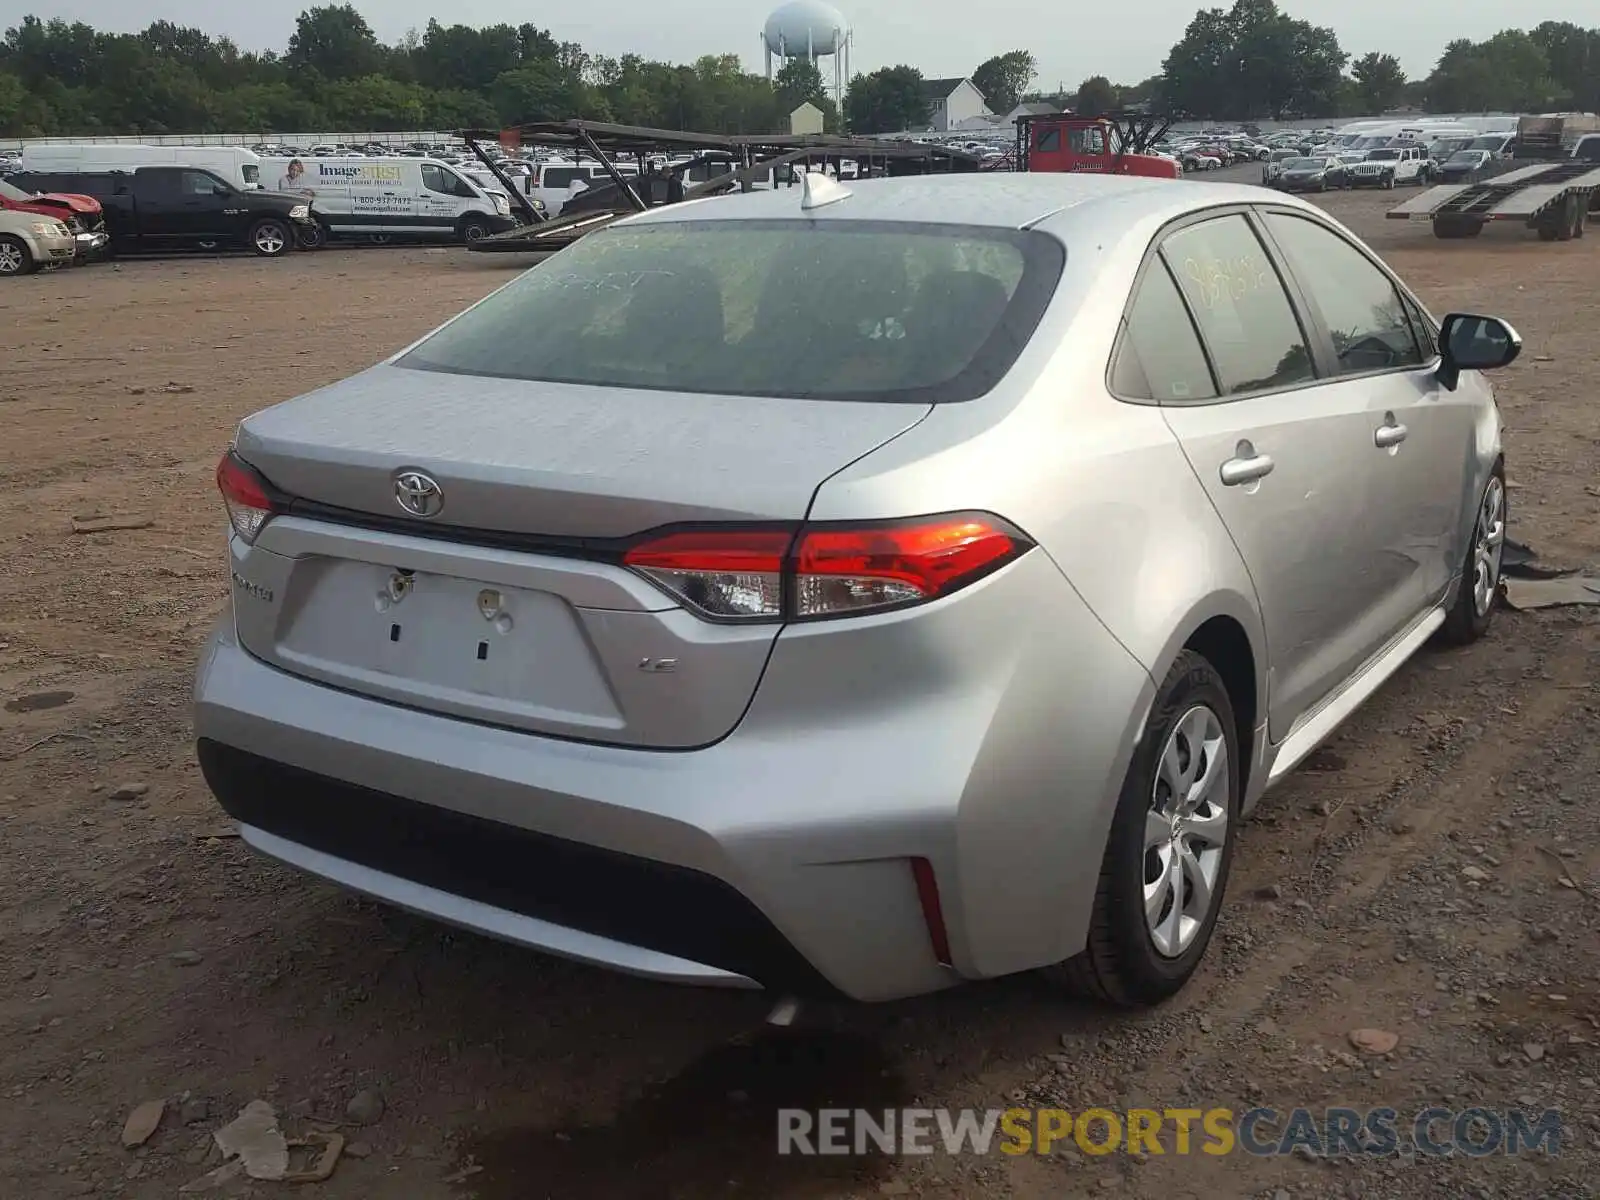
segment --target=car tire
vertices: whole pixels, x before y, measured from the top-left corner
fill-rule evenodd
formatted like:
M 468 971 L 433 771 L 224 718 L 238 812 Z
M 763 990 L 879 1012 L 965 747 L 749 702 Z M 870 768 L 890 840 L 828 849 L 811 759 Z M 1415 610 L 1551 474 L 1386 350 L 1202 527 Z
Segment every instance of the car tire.
M 270 258 L 280 257 L 288 253 L 296 244 L 295 236 L 285 222 L 276 218 L 267 218 L 257 222 L 249 231 L 248 243 L 252 251 L 259 256 Z
M 0 276 L 18 276 L 32 274 L 38 269 L 38 264 L 26 243 L 17 237 L 6 235 L 0 235 Z
M 1440 633 L 1441 640 L 1452 645 L 1465 645 L 1478 640 L 1487 633 L 1499 602 L 1501 565 L 1507 525 L 1508 507 L 1503 462 L 1497 462 L 1480 497 L 1462 569 L 1461 583 Z
M 468 219 L 462 223 L 460 236 L 463 244 L 470 245 L 490 235 L 492 231 L 486 223 L 475 219 Z
M 1087 945 L 1081 954 L 1051 970 L 1062 983 L 1081 995 L 1123 1007 L 1144 1007 L 1176 994 L 1194 973 L 1210 941 L 1226 887 L 1239 817 L 1242 754 L 1231 700 L 1219 672 L 1202 655 L 1185 650 L 1166 674 L 1125 776 L 1100 870 Z M 1198 785 L 1187 804 L 1190 815 L 1165 827 L 1161 823 L 1186 803 L 1173 793 L 1173 775 Z M 1207 885 L 1206 907 L 1195 915 L 1184 910 L 1196 898 L 1190 872 L 1197 872 Z

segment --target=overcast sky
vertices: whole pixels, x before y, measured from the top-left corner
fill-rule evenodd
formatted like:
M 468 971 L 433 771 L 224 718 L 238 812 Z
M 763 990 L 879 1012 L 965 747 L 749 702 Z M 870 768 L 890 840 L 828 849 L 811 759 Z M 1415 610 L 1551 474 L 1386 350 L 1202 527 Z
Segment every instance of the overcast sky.
M 1040 88 L 1073 87 L 1087 75 L 1103 72 L 1117 82 L 1134 82 L 1155 73 L 1199 5 L 1193 0 L 1146 0 L 1129 9 L 1103 2 L 1067 7 L 1026 0 L 834 0 L 856 28 L 852 64 L 856 72 L 904 62 L 931 76 L 966 75 L 989 55 L 1020 47 L 1032 50 L 1040 61 Z M 509 0 L 355 0 L 381 40 L 393 41 L 437 15 L 447 23 L 483 24 L 532 22 L 606 56 L 635 51 L 649 58 L 682 61 L 707 53 L 740 53 L 754 70 L 761 68 L 760 29 L 772 4 L 717 0 L 681 1 L 669 15 L 659 0 L 610 0 L 533 5 Z M 1414 78 L 1428 73 L 1446 41 L 1460 37 L 1482 39 L 1509 25 L 1531 26 L 1547 19 L 1600 24 L 1597 0 L 1542 0 L 1531 10 L 1480 0 L 1304 0 L 1283 4 L 1294 16 L 1334 27 L 1344 48 L 1356 55 L 1373 49 L 1396 54 Z M 231 4 L 205 0 L 0 0 L 0 25 L 14 25 L 24 13 L 84 21 L 109 30 L 134 31 L 159 18 L 223 34 L 249 49 L 283 49 L 307 0 L 260 0 Z

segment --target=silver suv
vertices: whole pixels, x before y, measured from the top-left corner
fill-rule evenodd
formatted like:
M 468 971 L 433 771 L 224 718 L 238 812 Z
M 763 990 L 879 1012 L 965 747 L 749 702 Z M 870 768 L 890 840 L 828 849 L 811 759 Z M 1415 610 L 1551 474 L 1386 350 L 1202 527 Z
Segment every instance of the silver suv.
M 1481 371 L 1512 361 L 1521 343 L 1497 319 L 1453 314 L 1440 322 L 1349 232 L 1309 205 L 1253 187 L 1075 175 L 835 181 L 652 210 L 577 242 L 381 366 L 245 419 L 221 464 L 233 601 L 199 663 L 194 719 L 206 780 L 258 850 L 389 902 L 524 945 L 660 979 L 887 999 L 1038 967 L 1115 1003 L 1149 1003 L 1175 992 L 1196 968 L 1213 930 L 1242 816 L 1428 639 L 1482 636 L 1494 612 L 1505 515 L 1499 414 Z

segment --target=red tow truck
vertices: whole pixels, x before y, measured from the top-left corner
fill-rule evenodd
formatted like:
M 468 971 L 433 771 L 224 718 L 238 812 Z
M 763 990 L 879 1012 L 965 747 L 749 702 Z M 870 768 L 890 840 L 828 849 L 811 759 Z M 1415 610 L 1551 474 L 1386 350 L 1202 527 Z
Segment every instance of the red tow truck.
M 103 207 L 97 199 L 90 195 L 61 193 L 32 193 L 0 179 L 0 210 L 21 212 L 54 218 L 67 225 L 74 235 L 77 248 L 73 261 L 75 265 L 81 265 L 104 252 L 109 240 L 105 227 Z
M 1144 113 L 1124 112 L 1092 117 L 1067 112 L 1019 116 L 1016 125 L 1016 147 L 1013 160 L 1014 170 L 1033 172 L 1086 172 L 1180 179 L 1183 168 L 1176 160 L 1149 152 L 1151 148 L 1170 129 L 1172 119 Z

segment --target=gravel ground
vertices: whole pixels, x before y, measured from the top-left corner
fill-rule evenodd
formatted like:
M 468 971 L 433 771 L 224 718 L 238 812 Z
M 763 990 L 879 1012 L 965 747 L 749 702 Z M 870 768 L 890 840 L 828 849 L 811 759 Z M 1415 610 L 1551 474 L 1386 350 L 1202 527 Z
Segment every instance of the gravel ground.
M 1129 1017 L 1073 1005 L 1029 978 L 889 1006 L 810 1009 L 797 1032 L 766 1033 L 761 998 L 685 991 L 614 977 L 456 933 L 337 892 L 252 855 L 230 833 L 194 769 L 186 721 L 195 648 L 227 595 L 212 467 L 235 422 L 247 412 L 366 367 L 509 277 L 508 264 L 448 250 L 347 250 L 270 261 L 192 258 L 45 274 L 0 288 L 9 345 L 0 365 L 0 862 L 0 1196 L 168 1197 L 216 1164 L 209 1135 L 254 1098 L 272 1102 L 289 1132 L 335 1127 L 352 1141 L 330 1180 L 300 1187 L 233 1181 L 214 1193 L 344 1200 L 653 1200 L 661 1198 L 1055 1197 L 1102 1191 L 1138 1197 L 1574 1197 L 1595 1195 L 1600 1173 L 1600 841 L 1600 746 L 1594 737 L 1600 630 L 1590 609 L 1502 614 L 1490 638 L 1463 652 L 1421 654 L 1312 762 L 1268 798 L 1243 835 L 1224 919 L 1201 977 L 1163 1010 Z M 1040 1154 L 888 1159 L 776 1158 L 772 1109 L 780 1105 L 1293 1109 L 1558 1108 L 1565 1123 L 1560 1156 L 1406 1158 Z M 1515 535 L 1566 565 L 1600 562 L 1600 522 L 1595 522 L 1600 238 L 1546 246 L 1524 231 L 1495 230 L 1472 242 L 1435 242 L 1424 226 L 1383 220 L 1394 193 L 1329 195 L 1325 205 L 1382 251 L 1436 309 L 1494 310 L 1517 324 L 1528 345 L 1503 381 Z M 129 1112 L 154 1098 L 167 1101 L 158 1129 L 138 1150 L 120 1144 Z M 73 516 L 136 516 L 141 528 L 74 534 Z M 1395 1035 L 1392 1051 L 1368 1054 L 1349 1041 L 1357 1028 Z

